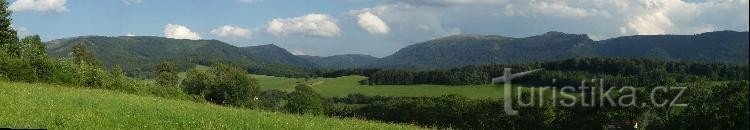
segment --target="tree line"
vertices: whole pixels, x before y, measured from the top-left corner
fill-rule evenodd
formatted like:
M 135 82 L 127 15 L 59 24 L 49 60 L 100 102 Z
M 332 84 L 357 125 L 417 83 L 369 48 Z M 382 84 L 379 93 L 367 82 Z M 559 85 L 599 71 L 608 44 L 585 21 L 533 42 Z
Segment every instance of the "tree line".
M 614 58 L 594 58 L 585 57 L 581 58 L 574 58 L 560 61 L 543 63 L 514 64 L 508 65 L 504 64 L 492 65 L 471 66 L 449 69 L 425 70 L 360 69 L 350 69 L 327 71 L 315 71 L 312 76 L 321 77 L 336 77 L 350 75 L 361 75 L 369 78 L 359 83 L 370 85 L 399 85 L 422 84 L 455 85 L 489 84 L 491 78 L 503 76 L 503 68 L 512 68 L 514 73 L 543 68 L 544 70 L 533 73 L 521 78 L 512 80 L 516 83 L 545 86 L 578 86 L 582 80 L 596 79 L 604 79 L 608 85 L 627 85 L 631 86 L 656 85 L 667 80 L 675 80 L 679 82 L 702 80 L 748 80 L 748 65 L 709 63 L 692 63 L 659 61 L 646 59 Z
M 359 94 L 351 94 L 345 97 L 338 97 L 328 98 L 327 102 L 326 115 L 333 117 L 343 117 L 367 119 L 395 123 L 406 123 L 437 128 L 468 129 L 577 129 L 603 129 L 610 126 L 622 129 L 634 129 L 635 123 L 639 124 L 638 128 L 657 129 L 746 129 L 750 126 L 747 100 L 748 88 L 748 81 L 736 81 L 717 85 L 709 82 L 701 82 L 692 84 L 679 101 L 690 105 L 683 107 L 670 106 L 666 107 L 644 106 L 611 106 L 607 104 L 600 106 L 585 106 L 578 104 L 570 107 L 554 106 L 550 99 L 545 99 L 543 104 L 532 106 L 521 106 L 514 103 L 513 108 L 518 111 L 518 115 L 509 115 L 503 111 L 505 99 L 471 99 L 458 95 L 447 95 L 436 97 L 399 97 L 367 96 Z M 538 100 L 529 98 L 528 93 L 524 93 L 521 97 L 513 97 L 512 101 L 521 100 Z M 656 96 L 656 100 L 669 99 L 676 93 L 669 93 L 661 96 Z M 648 97 L 647 93 L 638 93 L 636 97 Z M 614 96 L 615 99 L 623 95 Z M 646 100 L 642 102 L 650 102 Z

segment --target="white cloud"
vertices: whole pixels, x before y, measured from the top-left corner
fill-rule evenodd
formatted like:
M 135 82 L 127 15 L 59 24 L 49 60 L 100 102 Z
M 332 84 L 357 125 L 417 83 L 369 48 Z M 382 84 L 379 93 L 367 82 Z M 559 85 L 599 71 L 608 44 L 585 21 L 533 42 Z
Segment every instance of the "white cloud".
M 50 12 L 56 12 L 60 13 L 69 11 L 66 6 L 66 0 L 18 0 L 14 2 L 8 7 L 8 8 L 13 11 L 21 12 L 22 11 L 26 11 L 43 12 L 41 13 Z
M 339 36 L 341 31 L 337 24 L 333 21 L 336 21 L 328 15 L 322 14 L 308 14 L 308 15 L 297 17 L 292 18 L 274 19 L 268 23 L 268 28 L 267 26 L 266 32 L 276 36 L 297 35 L 299 34 L 309 36 L 328 37 L 332 37 Z
M 132 33 L 128 33 L 124 36 L 136 36 L 136 35 Z
M 354 16 L 364 12 L 370 12 L 389 24 L 391 37 L 414 37 L 418 41 L 428 40 L 437 36 L 466 32 L 474 33 L 495 34 L 518 37 L 534 35 L 548 31 L 562 31 L 568 33 L 583 33 L 602 39 L 624 35 L 645 34 L 693 34 L 719 30 L 732 30 L 743 31 L 748 29 L 748 0 L 713 0 L 695 1 L 673 0 L 391 0 L 374 7 L 350 11 Z
M 457 6 L 476 5 L 492 5 L 503 4 L 507 2 L 507 0 L 391 0 L 390 3 L 398 3 L 414 5 L 423 6 Z
M 242 28 L 229 25 L 226 25 L 222 26 L 212 30 L 211 31 L 210 33 L 218 36 L 225 37 L 243 38 L 247 38 L 251 37 L 252 33 L 249 29 Z
M 184 26 L 175 24 L 167 24 L 164 29 L 164 36 L 168 38 L 180 39 L 184 39 L 197 40 L 202 39 L 200 35 L 194 32 L 193 32 L 188 28 Z
M 558 1 L 555 2 L 543 2 L 531 3 L 531 6 L 535 7 L 535 8 L 537 12 L 545 14 L 560 17 L 581 18 L 587 17 L 593 15 L 594 12 L 587 10 L 581 8 L 573 7 L 564 2 Z
M 139 4 L 143 2 L 143 0 L 122 0 L 123 3 L 128 5 L 135 4 Z
M 388 34 L 390 30 L 389 26 L 382 20 L 377 16 L 373 14 L 370 12 L 364 12 L 357 15 L 357 20 L 358 26 L 366 31 L 371 34 Z
M 669 18 L 667 18 L 664 14 L 660 13 L 655 13 L 651 14 L 644 15 L 638 16 L 636 16 L 628 21 L 626 26 L 632 30 L 633 30 L 638 34 L 644 35 L 665 34 L 666 32 L 666 28 L 669 28 L 673 26 L 673 25 Z

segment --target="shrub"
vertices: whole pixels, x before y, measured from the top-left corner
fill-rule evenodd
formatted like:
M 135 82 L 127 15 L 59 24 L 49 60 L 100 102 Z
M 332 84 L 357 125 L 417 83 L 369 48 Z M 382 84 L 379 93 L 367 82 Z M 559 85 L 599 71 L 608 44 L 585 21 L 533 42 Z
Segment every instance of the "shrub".
M 157 69 L 155 74 L 156 76 L 156 83 L 161 86 L 166 87 L 177 87 L 177 86 L 179 82 L 179 78 L 177 74 L 175 65 L 169 62 L 163 62 L 158 65 L 157 65 L 156 69 Z
M 218 104 L 239 106 L 255 108 L 258 104 L 255 100 L 259 94 L 259 87 L 256 80 L 246 74 L 247 73 L 243 70 L 235 67 L 231 67 L 223 64 L 219 64 L 212 67 L 212 73 L 217 77 L 214 81 L 214 86 L 209 88 L 208 93 L 206 97 L 207 100 Z
M 199 96 L 205 95 L 209 88 L 213 87 L 213 81 L 215 77 L 215 76 L 207 72 L 196 69 L 191 69 L 185 74 L 185 78 L 182 82 L 181 85 L 184 92 L 191 95 L 201 95 Z
M 288 102 L 285 107 L 287 111 L 291 113 L 302 114 L 307 114 L 318 115 L 323 114 L 324 108 L 322 98 L 319 94 L 315 92 L 312 88 L 304 84 L 300 84 L 295 87 L 295 91 L 288 95 Z

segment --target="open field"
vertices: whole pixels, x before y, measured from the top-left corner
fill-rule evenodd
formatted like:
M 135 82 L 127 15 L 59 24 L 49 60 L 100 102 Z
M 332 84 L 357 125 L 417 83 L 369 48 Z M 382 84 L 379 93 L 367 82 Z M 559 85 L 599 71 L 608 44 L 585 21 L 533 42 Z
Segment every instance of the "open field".
M 75 88 L 44 84 L 12 83 L 0 81 L 0 110 L 0 126 L 4 127 L 21 128 L 75 129 L 420 129 L 417 127 L 406 125 L 387 124 L 351 119 L 340 119 L 311 116 L 304 116 L 266 112 L 219 106 L 206 103 L 198 103 L 189 101 L 173 100 L 155 97 L 127 94 L 111 91 L 80 88 Z
M 274 89 L 288 91 L 293 91 L 296 84 L 301 83 L 307 84 L 313 87 L 317 92 L 326 97 L 340 97 L 355 93 L 359 93 L 364 95 L 397 96 L 438 96 L 450 94 L 457 94 L 476 99 L 491 98 L 502 98 L 504 91 L 502 86 L 498 85 L 469 85 L 459 86 L 437 85 L 359 85 L 358 81 L 365 79 L 367 77 L 359 76 L 346 76 L 335 78 L 323 78 L 311 79 L 307 81 L 303 79 L 289 78 L 258 75 L 251 75 L 258 80 L 262 90 Z M 522 91 L 528 91 L 530 88 L 518 87 L 513 87 L 522 89 Z

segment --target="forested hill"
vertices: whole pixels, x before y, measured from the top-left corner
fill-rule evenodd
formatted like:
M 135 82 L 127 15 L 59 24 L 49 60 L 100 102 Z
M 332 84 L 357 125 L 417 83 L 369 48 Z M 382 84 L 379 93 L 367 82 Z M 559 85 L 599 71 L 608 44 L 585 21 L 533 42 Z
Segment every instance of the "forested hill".
M 599 41 L 593 41 L 588 36 L 581 34 L 567 34 L 559 32 L 550 32 L 540 35 L 523 38 L 514 38 L 491 35 L 455 35 L 428 41 L 408 46 L 391 55 L 378 60 L 366 67 L 369 68 L 431 69 L 440 68 L 449 68 L 470 65 L 493 64 L 508 64 L 555 61 L 575 57 L 613 57 L 642 58 L 674 61 L 747 64 L 748 60 L 748 32 L 719 31 L 693 35 L 646 35 L 628 36 Z
M 394 54 L 380 59 L 376 63 L 368 66 L 374 68 L 401 68 L 420 69 L 449 68 L 469 65 L 488 64 L 524 63 L 531 62 L 543 62 L 560 60 L 580 56 L 587 56 L 594 55 L 595 51 L 593 47 L 594 41 L 590 39 L 585 35 L 571 34 L 567 34 L 559 32 L 549 32 L 544 34 L 525 38 L 514 38 L 491 35 L 460 35 L 450 36 L 408 46 L 400 50 Z
M 314 56 L 304 55 L 297 55 L 300 57 L 309 61 L 313 62 L 322 67 L 327 68 L 337 69 L 354 68 L 360 68 L 365 67 L 370 64 L 371 64 L 379 58 L 368 55 L 356 54 L 346 54 L 344 55 L 337 55 L 325 57 Z
M 242 47 L 243 50 L 249 54 L 248 56 L 255 58 L 268 63 L 280 64 L 297 66 L 302 67 L 314 67 L 318 65 L 315 63 L 294 55 L 290 53 L 285 49 L 277 46 L 273 44 L 269 44 L 267 45 L 254 46 L 246 47 Z
M 639 57 L 664 60 L 704 62 L 744 63 L 748 63 L 748 48 L 749 42 L 748 32 L 721 31 L 713 32 L 694 35 L 641 35 L 620 37 L 597 42 L 598 54 L 607 57 Z
M 285 50 L 273 45 L 268 45 L 249 47 L 238 47 L 216 40 L 187 40 L 148 36 L 126 36 L 116 37 L 94 36 L 83 36 L 50 41 L 46 43 L 49 54 L 55 57 L 68 57 L 72 46 L 79 44 L 86 45 L 90 50 L 94 51 L 97 59 L 102 61 L 103 65 L 110 67 L 116 65 L 120 65 L 129 75 L 137 77 L 149 77 L 152 71 L 157 64 L 162 61 L 167 61 L 172 62 L 177 65 L 178 69 L 183 70 L 192 67 L 197 64 L 204 65 L 209 65 L 220 62 L 234 64 L 238 66 L 242 66 L 254 73 L 258 73 L 289 76 L 296 75 L 301 68 L 316 67 L 315 64 L 290 54 Z
M 524 38 L 516 38 L 491 35 L 457 35 L 440 38 L 408 46 L 389 56 L 382 58 L 356 54 L 340 55 L 325 57 L 292 55 L 284 49 L 274 45 L 267 45 L 247 47 L 236 47 L 217 40 L 183 40 L 149 36 L 121 37 L 86 36 L 54 40 L 46 43 L 51 56 L 63 57 L 68 55 L 70 47 L 78 43 L 86 45 L 96 52 L 96 56 L 107 68 L 119 64 L 132 76 L 145 76 L 159 61 L 168 60 L 177 63 L 178 68 L 188 68 L 195 64 L 208 65 L 219 62 L 233 63 L 246 67 L 251 73 L 270 74 L 280 76 L 299 76 L 306 75 L 302 68 L 311 68 L 318 67 L 338 69 L 349 68 L 388 68 L 411 69 L 433 69 L 450 68 L 471 65 L 498 64 L 511 64 L 558 61 L 575 57 L 613 57 L 642 58 L 671 61 L 747 64 L 748 60 L 748 32 L 719 31 L 692 35 L 641 35 L 620 37 L 599 41 L 594 41 L 584 34 L 568 34 L 560 32 L 552 32 Z

